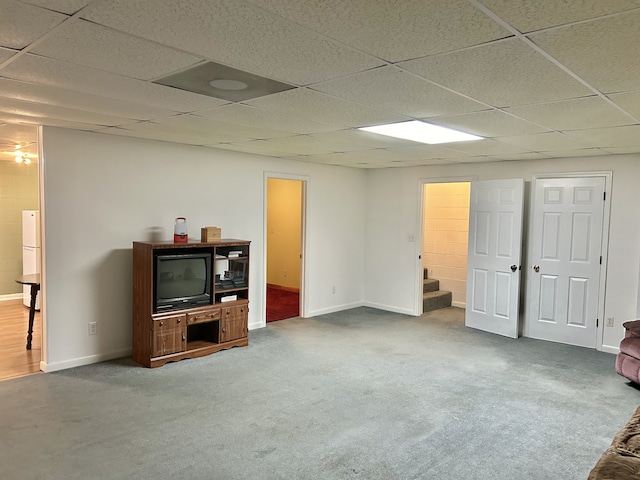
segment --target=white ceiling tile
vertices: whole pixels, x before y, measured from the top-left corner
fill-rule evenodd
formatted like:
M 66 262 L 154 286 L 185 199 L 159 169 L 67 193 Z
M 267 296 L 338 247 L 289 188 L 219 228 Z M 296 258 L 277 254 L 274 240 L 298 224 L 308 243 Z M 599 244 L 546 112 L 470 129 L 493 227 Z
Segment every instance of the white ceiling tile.
M 595 148 L 600 147 L 604 148 L 609 147 L 634 147 L 640 145 L 640 125 L 632 125 L 630 126 L 625 126 L 606 128 L 571 131 L 563 132 L 568 136 L 574 138 L 585 146 Z
M 32 49 L 32 53 L 121 75 L 146 80 L 158 78 L 201 62 L 203 58 L 189 54 L 142 39 L 82 20 L 73 20 L 66 23 L 56 30 L 48 40 Z
M 524 153 L 529 149 L 506 143 L 501 140 L 509 139 L 514 137 L 505 137 L 498 140 L 487 139 L 471 141 L 446 144 L 447 148 L 460 152 L 476 155 L 486 155 L 509 154 Z
M 426 119 L 427 123 L 443 126 L 464 132 L 486 137 L 494 137 L 540 133 L 549 129 L 534 124 L 507 114 L 497 110 L 490 110 L 470 114 Z
M 509 32 L 465 0 L 414 0 L 399 2 L 373 2 L 369 0 L 333 0 L 308 2 L 284 0 L 249 0 L 254 4 L 266 9 L 305 27 L 379 57 L 394 62 L 458 49 L 509 36 Z
M 505 110 L 517 116 L 555 130 L 567 130 L 625 125 L 636 122 L 601 97 L 594 96 L 545 104 L 524 106 L 509 108 Z
M 95 130 L 97 133 L 128 137 L 170 142 L 191 145 L 196 145 L 204 141 L 199 134 L 178 132 L 170 128 L 154 124 L 147 124 L 145 128 L 142 126 L 146 124 L 133 124 L 126 127 L 112 127 L 104 129 Z
M 349 165 L 348 166 L 356 168 L 365 169 L 371 169 L 394 168 L 400 168 L 408 166 L 400 162 L 389 162 L 387 163 L 361 163 Z
M 395 152 L 381 149 L 374 149 L 372 150 L 363 150 L 351 152 L 339 152 L 320 154 L 315 154 L 300 156 L 285 156 L 284 158 L 319 163 L 348 166 L 373 165 L 393 164 L 397 166 L 401 164 L 407 166 L 413 166 L 419 162 L 439 162 L 439 160 L 413 160 Z
M 636 145 L 638 146 L 630 147 L 611 147 L 603 148 L 602 150 L 609 153 L 614 154 L 629 154 L 640 153 L 640 145 Z
M 14 0 L 0 0 L 0 40 L 0 46 L 16 49 L 22 49 L 68 18 L 67 16 L 59 13 L 19 2 Z
M 413 160 L 408 156 L 393 150 L 381 149 L 373 149 L 371 150 L 363 150 L 351 152 L 346 152 L 343 154 L 345 163 L 381 163 L 403 161 L 408 161 Z
M 347 100 L 366 105 L 376 105 L 380 108 L 402 115 L 406 115 L 411 117 L 422 118 L 478 111 L 487 108 L 483 105 L 446 90 L 422 79 L 394 67 L 390 66 L 371 70 L 340 79 L 321 83 L 313 86 L 314 89 Z
M 573 150 L 582 149 L 590 146 L 560 133 L 555 132 L 545 133 L 521 136 L 500 137 L 500 141 L 520 147 L 529 150 L 538 151 Z
M 299 85 L 303 85 L 344 75 L 378 66 L 381 61 L 270 13 L 235 0 L 222 0 L 214 2 L 207 0 L 195 0 L 177 5 L 173 2 L 158 2 L 154 0 L 113 0 L 92 6 L 83 18 L 135 35 L 178 48 L 256 74 Z M 171 18 L 171 27 L 167 28 L 166 18 Z
M 33 144 L 37 142 L 37 127 L 29 125 L 3 124 L 0 127 L 0 141 L 13 147 L 17 146 L 22 147 Z
M 533 2 L 529 0 L 479 0 L 490 10 L 519 31 L 524 33 L 564 24 L 586 20 L 635 8 L 640 7 L 640 0 L 620 0 L 610 1 L 592 0 L 570 1 L 546 0 L 537 0 Z
M 211 135 L 210 132 L 206 132 L 190 129 L 182 128 L 178 128 L 172 125 L 161 124 L 157 124 L 149 122 L 129 125 L 120 129 L 114 129 L 110 130 L 106 133 L 136 137 L 172 142 L 196 145 L 203 145 L 208 142 L 209 143 L 215 140 L 215 135 Z M 236 140 L 241 141 L 243 137 L 237 137 Z
M 27 101 L 40 103 L 73 109 L 99 113 L 120 117 L 141 120 L 147 120 L 175 115 L 179 112 L 130 102 L 92 95 L 54 87 L 35 85 L 5 78 L 0 78 L 0 97 L 4 97 Z
M 291 153 L 271 150 L 264 147 L 265 140 L 253 140 L 253 141 L 234 143 L 215 143 L 202 145 L 206 147 L 233 151 L 275 157 L 281 157 L 284 155 L 288 155 Z
M 270 150 L 284 152 L 295 155 L 309 155 L 322 154 L 346 151 L 350 148 L 346 145 L 334 144 L 323 139 L 308 135 L 301 135 L 299 136 L 290 137 L 279 139 L 270 139 L 265 142 L 265 149 Z
M 605 93 L 636 90 L 640 90 L 640 56 L 637 52 L 640 41 L 640 11 L 571 26 L 533 35 L 530 38 L 543 49 L 597 89 Z
M 300 88 L 244 102 L 251 105 L 278 112 L 289 113 L 300 116 L 307 116 L 311 115 L 314 120 L 340 127 L 357 127 L 368 126 L 381 123 L 389 123 L 409 120 L 410 118 L 371 107 L 346 101 L 304 88 Z
M 376 148 L 389 148 L 404 147 L 420 145 L 419 143 L 403 139 L 396 138 L 356 129 L 350 129 L 324 133 L 328 137 L 342 144 L 351 144 L 371 149 Z M 317 137 L 320 135 L 314 135 Z
M 0 110 L 0 123 L 4 122 L 13 124 L 26 125 L 31 125 L 35 126 L 42 125 L 58 127 L 84 131 L 94 131 L 101 127 L 99 127 L 93 124 L 82 123 L 49 117 L 39 117 L 8 113 Z
M 65 13 L 71 15 L 87 5 L 91 0 L 21 0 L 25 3 L 31 4 L 59 12 Z
M 195 131 L 208 132 L 212 137 L 225 142 L 232 142 L 240 140 L 265 139 L 288 137 L 293 134 L 277 130 L 272 128 L 258 127 L 234 124 L 197 116 L 193 115 L 180 115 L 156 121 L 159 123 Z M 230 140 L 226 139 L 227 134 Z
M 634 92 L 629 92 L 614 94 L 609 94 L 607 97 L 637 119 L 640 120 L 640 91 L 636 91 Z
M 490 156 L 490 158 L 501 161 L 506 160 L 536 160 L 550 158 L 549 156 L 541 153 L 535 152 L 527 152 L 529 153 L 509 154 L 494 154 Z
M 365 149 L 381 149 L 385 148 L 389 149 L 424 145 L 417 142 L 376 134 L 355 129 L 327 132 L 323 132 L 312 134 L 314 138 L 336 146 L 336 150 L 345 151 L 351 151 Z
M 532 104 L 590 95 L 592 92 L 519 39 L 513 39 L 453 53 L 413 60 L 398 65 L 421 76 L 478 100 L 497 107 Z
M 17 51 L 5 48 L 0 47 L 0 63 L 4 62 L 18 53 Z
M 450 164 L 478 163 L 483 163 L 497 161 L 494 157 L 480 156 L 465 156 L 467 157 L 462 157 L 446 159 L 446 162 Z
M 40 118 L 42 117 L 89 124 L 110 126 L 123 125 L 134 122 L 134 120 L 117 117 L 96 113 L 37 103 L 27 102 L 20 100 L 4 97 L 0 97 L 0 111 L 9 114 Z
M 261 128 L 271 128 L 292 133 L 303 134 L 326 131 L 335 130 L 336 126 L 318 122 L 311 120 L 308 116 L 300 115 L 294 115 L 288 112 L 274 111 L 241 104 L 230 104 L 215 109 L 193 112 L 194 115 L 205 117 L 230 123 L 234 123 Z
M 77 65 L 33 55 L 24 55 L 4 68 L 0 72 L 3 76 L 31 83 L 56 87 L 107 97 L 183 112 L 187 112 L 220 106 L 228 102 L 213 98 L 113 74 Z
M 454 158 L 464 156 L 462 152 L 453 150 L 437 145 L 428 145 L 417 145 L 405 147 L 397 147 L 389 150 L 402 156 L 402 160 L 413 161 L 428 160 L 440 158 L 445 159 Z
M 236 125 L 195 116 L 191 115 L 181 115 L 160 120 L 156 122 L 146 122 L 128 126 L 126 128 L 133 131 L 150 132 L 160 132 L 184 138 L 192 137 L 196 144 L 207 145 L 220 142 L 244 142 L 259 138 L 279 138 L 290 134 L 268 129 L 260 129 L 252 127 Z
M 301 155 L 292 155 L 284 156 L 283 158 L 291 160 L 293 159 L 309 163 L 315 163 L 327 165 L 344 165 L 345 163 L 349 163 L 347 155 L 343 153 L 327 153 L 325 154 Z
M 330 156 L 321 154 L 317 155 L 302 155 L 288 154 L 282 157 L 283 159 L 302 162 L 306 163 L 325 164 L 329 164 L 333 165 L 335 161 L 336 156 Z
M 589 149 L 563 150 L 551 151 L 544 151 L 540 153 L 548 157 L 553 158 L 585 157 L 590 156 L 600 156 L 608 154 L 603 150 L 596 148 L 591 148 Z
M 424 166 L 441 165 L 445 165 L 455 163 L 452 159 L 446 158 L 448 159 L 439 158 L 434 159 L 428 159 L 411 161 L 403 162 L 406 166 Z M 464 157 L 467 158 L 474 158 L 472 157 Z M 461 161 L 463 159 L 457 159 Z

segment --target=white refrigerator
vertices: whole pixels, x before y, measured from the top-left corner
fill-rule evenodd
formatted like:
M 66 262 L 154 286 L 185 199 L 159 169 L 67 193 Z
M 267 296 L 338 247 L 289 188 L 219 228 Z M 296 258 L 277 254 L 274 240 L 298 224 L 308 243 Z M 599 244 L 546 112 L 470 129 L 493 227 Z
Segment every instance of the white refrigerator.
M 22 233 L 23 255 L 23 275 L 29 274 L 40 273 L 41 269 L 40 228 L 40 218 L 39 211 L 35 210 L 24 210 L 22 213 Z M 30 286 L 26 285 L 23 288 L 23 302 L 25 306 L 30 306 L 31 297 L 30 294 Z M 36 309 L 40 310 L 40 294 L 37 297 Z

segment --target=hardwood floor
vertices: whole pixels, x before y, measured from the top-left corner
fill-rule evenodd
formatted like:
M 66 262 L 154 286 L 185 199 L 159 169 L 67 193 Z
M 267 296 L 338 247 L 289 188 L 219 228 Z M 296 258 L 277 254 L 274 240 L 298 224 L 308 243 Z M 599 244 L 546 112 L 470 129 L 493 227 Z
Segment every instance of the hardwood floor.
M 28 323 L 29 309 L 23 305 L 21 300 L 0 301 L 0 380 L 28 375 L 39 372 L 39 366 L 41 358 L 42 338 L 41 320 L 40 313 L 36 312 L 33 331 L 32 350 L 26 350 L 26 342 Z

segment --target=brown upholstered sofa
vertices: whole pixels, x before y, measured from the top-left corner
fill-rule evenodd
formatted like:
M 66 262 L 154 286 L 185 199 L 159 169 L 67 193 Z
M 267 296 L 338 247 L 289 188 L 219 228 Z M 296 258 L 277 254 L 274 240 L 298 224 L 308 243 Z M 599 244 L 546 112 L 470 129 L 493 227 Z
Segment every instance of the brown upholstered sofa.
M 635 320 L 622 323 L 625 330 L 625 337 L 620 344 L 620 353 L 617 354 L 615 367 L 617 373 L 625 377 L 635 383 L 640 385 L 640 320 Z
M 640 407 L 638 407 L 632 417 L 622 430 L 617 433 L 612 442 L 610 447 L 606 450 L 590 473 L 588 480 L 636 480 L 640 479 Z

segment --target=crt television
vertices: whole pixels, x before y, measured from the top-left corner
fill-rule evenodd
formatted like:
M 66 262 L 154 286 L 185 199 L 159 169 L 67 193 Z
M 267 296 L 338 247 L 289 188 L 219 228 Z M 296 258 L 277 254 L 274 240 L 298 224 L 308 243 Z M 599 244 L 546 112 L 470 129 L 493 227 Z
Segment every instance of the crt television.
M 211 304 L 212 282 L 211 253 L 205 252 L 197 252 L 181 253 L 163 253 L 155 255 L 154 282 L 154 312 L 160 312 Z

